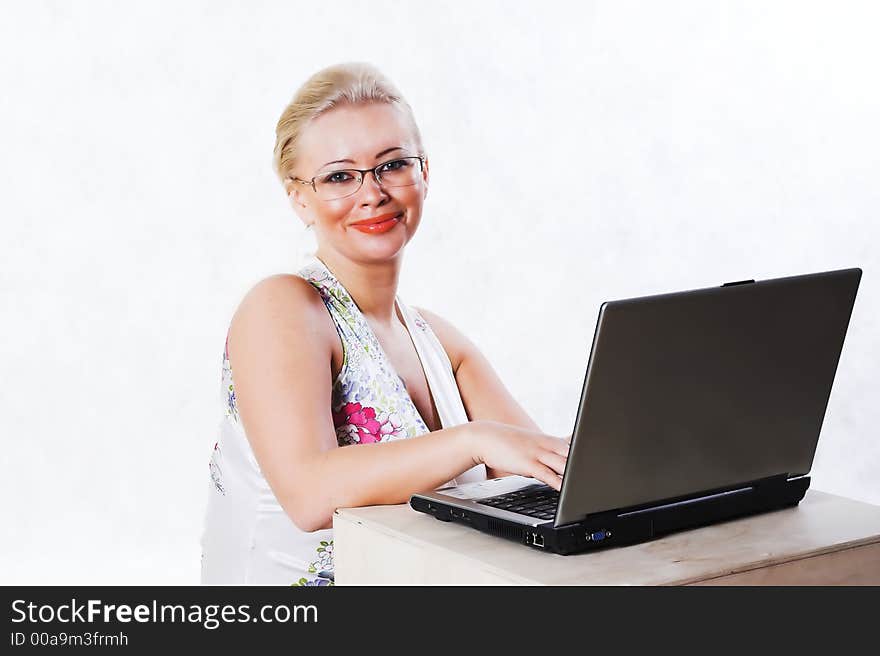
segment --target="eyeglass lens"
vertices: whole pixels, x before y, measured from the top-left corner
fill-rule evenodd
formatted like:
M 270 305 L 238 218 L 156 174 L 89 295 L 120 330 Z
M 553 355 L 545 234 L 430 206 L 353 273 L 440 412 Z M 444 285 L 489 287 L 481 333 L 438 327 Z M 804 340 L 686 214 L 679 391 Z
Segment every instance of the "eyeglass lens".
M 364 174 L 357 170 L 344 169 L 321 174 L 314 179 L 315 190 L 319 198 L 323 200 L 332 200 L 342 198 L 356 193 L 363 183 Z M 421 160 L 417 157 L 410 157 L 391 160 L 378 166 L 373 170 L 381 185 L 389 187 L 409 186 L 417 183 L 421 172 Z

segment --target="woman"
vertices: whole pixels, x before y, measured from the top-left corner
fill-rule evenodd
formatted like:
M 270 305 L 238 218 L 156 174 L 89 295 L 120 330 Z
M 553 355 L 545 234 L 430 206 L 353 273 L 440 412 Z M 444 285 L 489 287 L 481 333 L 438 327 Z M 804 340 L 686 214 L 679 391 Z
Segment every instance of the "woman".
M 211 491 L 202 543 L 202 582 L 332 585 L 332 514 L 336 508 L 406 503 L 411 494 L 461 482 L 511 474 L 533 476 L 558 490 L 568 451 L 568 440 L 543 434 L 505 388 L 479 350 L 451 324 L 428 310 L 409 307 L 396 295 L 405 247 L 418 230 L 429 181 L 428 160 L 410 107 L 393 85 L 369 64 L 345 64 L 319 71 L 302 86 L 281 116 L 276 129 L 275 167 L 297 217 L 316 234 L 318 252 L 297 274 L 280 274 L 261 281 L 243 299 L 230 324 L 223 361 L 223 393 L 227 411 L 210 461 Z

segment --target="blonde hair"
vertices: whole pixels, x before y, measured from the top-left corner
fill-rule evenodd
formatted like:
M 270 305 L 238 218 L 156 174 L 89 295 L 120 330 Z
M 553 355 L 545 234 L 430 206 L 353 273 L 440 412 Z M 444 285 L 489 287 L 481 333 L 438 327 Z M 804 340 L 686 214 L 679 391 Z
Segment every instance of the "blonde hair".
M 274 151 L 274 170 L 283 184 L 295 165 L 298 155 L 298 140 L 304 129 L 315 118 L 335 107 L 371 103 L 387 103 L 399 107 L 411 123 L 417 146 L 421 154 L 423 150 L 421 135 L 416 124 L 412 109 L 392 82 L 375 67 L 367 63 L 353 62 L 331 66 L 315 73 L 298 89 L 290 103 L 286 106 L 276 126 L 276 141 Z

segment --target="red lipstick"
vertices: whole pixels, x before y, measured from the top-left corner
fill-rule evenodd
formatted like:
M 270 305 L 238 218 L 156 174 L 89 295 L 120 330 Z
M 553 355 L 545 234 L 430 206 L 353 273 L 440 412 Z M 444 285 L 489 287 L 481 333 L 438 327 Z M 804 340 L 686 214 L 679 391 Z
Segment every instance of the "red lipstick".
M 366 219 L 351 224 L 353 228 L 368 234 L 379 234 L 384 233 L 392 229 L 399 221 L 402 216 L 402 212 L 398 213 L 389 213 Z

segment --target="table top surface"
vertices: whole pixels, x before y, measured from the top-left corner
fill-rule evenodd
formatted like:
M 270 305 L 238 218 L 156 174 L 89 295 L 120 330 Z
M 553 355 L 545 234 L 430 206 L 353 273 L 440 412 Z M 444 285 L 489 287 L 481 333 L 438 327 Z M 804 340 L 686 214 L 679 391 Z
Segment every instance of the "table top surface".
M 586 582 L 597 585 L 636 584 L 640 585 L 683 584 L 880 542 L 880 507 L 811 489 L 797 507 L 757 515 L 672 534 L 639 544 L 565 556 L 544 552 L 455 523 L 443 522 L 414 510 L 408 504 L 337 509 L 335 521 L 347 521 L 422 548 L 427 559 L 432 554 L 475 560 L 481 568 L 522 583 L 561 584 Z

